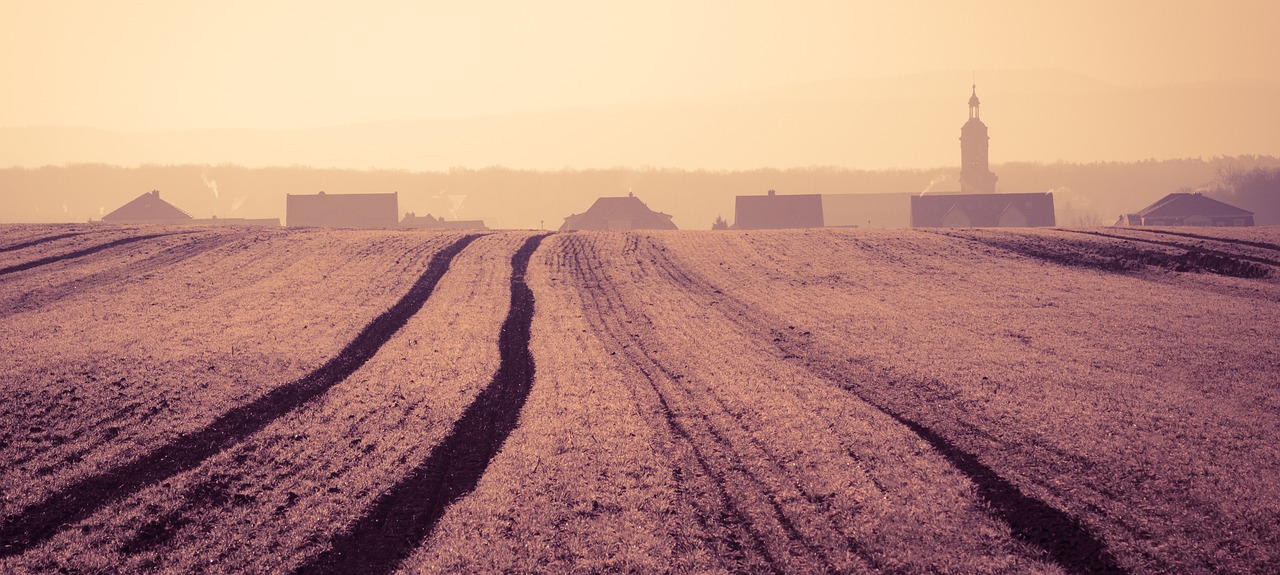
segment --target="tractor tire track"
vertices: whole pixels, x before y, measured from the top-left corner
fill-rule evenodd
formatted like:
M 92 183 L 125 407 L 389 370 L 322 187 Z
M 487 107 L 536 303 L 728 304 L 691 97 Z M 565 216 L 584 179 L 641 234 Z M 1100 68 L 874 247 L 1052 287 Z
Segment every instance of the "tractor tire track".
M 991 514 L 1008 525 L 1018 539 L 1045 552 L 1053 561 L 1072 573 L 1093 574 L 1126 573 L 1111 554 L 1104 543 L 1076 518 L 1024 492 L 981 461 L 976 455 L 961 448 L 933 429 L 890 408 L 859 389 L 857 384 L 845 384 L 840 375 L 846 368 L 823 361 L 819 358 L 806 357 L 805 350 L 783 338 L 772 338 L 779 350 L 788 356 L 807 359 L 803 363 L 804 368 L 820 378 L 832 381 L 862 401 L 903 425 L 930 445 L 975 485 L 978 496 L 989 504 Z M 659 249 L 650 249 L 656 263 L 686 289 L 719 294 L 721 298 L 720 312 L 747 332 L 759 333 L 763 337 L 769 335 L 760 331 L 762 326 L 779 325 L 780 321 L 722 292 L 703 279 L 687 273 Z
M 193 232 L 168 232 L 166 233 L 150 234 L 127 237 L 86 248 L 66 253 L 17 264 L 0 269 L 0 276 L 11 274 L 58 262 L 79 258 L 90 255 L 109 249 L 145 240 L 174 235 L 191 233 Z
M 1267 278 L 1273 273 L 1269 265 L 1275 265 L 1279 262 L 1199 248 L 1189 248 L 1184 245 L 1087 231 L 1061 230 L 1059 231 L 1177 248 L 1187 250 L 1182 254 L 1173 254 L 1163 251 L 1119 244 L 1089 244 L 1082 240 L 1075 242 L 1064 240 L 1048 243 L 1036 243 L 1033 239 L 1008 234 L 1003 238 L 986 235 L 976 235 L 927 229 L 922 232 L 959 239 L 1060 265 L 1093 269 L 1111 273 L 1131 273 L 1140 271 L 1150 266 L 1177 272 L 1207 272 L 1225 276 L 1249 279 Z M 1261 261 L 1242 261 L 1242 259 L 1260 259 Z
M 1217 237 L 1186 232 L 1177 232 L 1169 230 L 1142 228 L 1144 227 L 1126 228 L 1126 230 L 1154 234 L 1159 234 L 1214 241 L 1225 243 L 1251 247 L 1272 251 L 1280 252 L 1280 245 L 1270 243 L 1245 240 L 1231 238 Z
M 693 474 L 707 479 L 714 489 L 713 497 L 717 505 L 706 509 L 693 500 L 698 523 L 709 536 L 716 537 L 716 527 L 725 528 L 728 532 L 718 537 L 733 552 L 742 565 L 750 565 L 753 559 L 748 553 L 753 553 L 764 562 L 759 568 L 772 573 L 782 573 L 783 569 L 766 545 L 763 533 L 752 524 L 745 512 L 730 495 L 728 483 L 722 474 L 717 473 L 708 455 L 695 440 L 688 427 L 680 422 L 674 410 L 654 380 L 654 374 L 644 369 L 637 358 L 631 357 L 627 361 L 648 383 L 667 430 L 677 441 L 687 447 L 693 460 Z M 598 273 L 599 263 L 583 257 L 586 249 L 582 237 L 571 237 L 566 243 L 572 258 L 572 264 L 567 271 L 578 276 L 580 285 L 590 288 L 585 290 L 584 305 L 588 297 L 597 314 L 589 314 L 595 331 L 614 350 L 611 354 L 622 352 L 624 357 L 635 353 L 628 351 L 632 345 L 615 333 L 615 329 L 605 323 L 603 318 L 613 318 L 619 323 L 626 312 L 616 302 L 618 295 L 605 292 L 610 280 Z M 687 486 L 692 480 L 688 479 L 681 463 L 673 461 L 675 479 Z M 643 403 L 633 388 L 632 395 L 638 406 Z M 688 488 L 696 493 L 703 490 L 695 485 Z M 736 566 L 721 564 L 731 571 Z M 717 559 L 724 560 L 718 553 Z
M 517 423 L 534 381 L 535 366 L 530 347 L 532 321 L 535 310 L 534 296 L 524 279 L 530 259 L 547 234 L 528 238 L 512 257 L 511 295 L 510 308 L 499 335 L 500 365 L 489 385 L 482 390 L 445 437 L 419 466 L 374 501 L 370 509 L 332 542 L 331 547 L 296 569 L 294 573 L 388 573 L 394 570 L 427 538 L 450 505 L 474 490 L 479 481 Z
M 1186 250 L 1190 252 L 1199 252 L 1230 260 L 1244 260 L 1276 267 L 1280 267 L 1280 261 L 1245 254 L 1231 253 L 1183 243 L 1140 238 L 1129 236 L 1092 231 L 1064 229 L 1060 231 L 1073 233 L 1152 244 Z M 1215 238 L 1202 237 L 1202 239 L 1212 240 Z
M 166 267 L 176 264 L 242 239 L 243 234 L 221 233 L 215 236 L 199 238 L 193 241 L 167 248 L 156 254 L 136 262 L 131 261 L 128 265 L 96 273 L 58 285 L 50 286 L 24 293 L 0 305 L 0 319 L 37 309 L 72 295 L 82 293 L 96 286 L 110 285 Z
M 49 539 L 72 524 L 89 516 L 110 502 L 127 497 L 149 486 L 194 468 L 210 457 L 236 444 L 289 412 L 318 397 L 363 366 L 424 304 L 456 255 L 479 236 L 468 235 L 436 253 L 421 276 L 399 301 L 372 321 L 337 355 L 304 377 L 276 388 L 256 400 L 228 411 L 202 429 L 185 435 L 131 462 L 73 483 L 0 523 L 0 557 L 18 555 Z
M 47 236 L 3 247 L 0 247 L 0 253 L 15 251 L 58 240 L 87 234 L 91 232 L 71 232 Z
M 593 314 L 600 336 L 611 339 L 614 347 L 647 381 L 670 432 L 689 447 L 698 468 L 714 483 L 722 507 L 729 512 L 734 524 L 746 534 L 751 544 L 743 548 L 757 551 L 772 570 L 791 571 L 804 564 L 803 569 L 838 572 L 835 555 L 848 560 L 850 554 L 861 568 L 881 568 L 859 543 L 840 530 L 834 520 L 813 504 L 814 495 L 739 421 L 725 399 L 707 385 L 670 370 L 650 347 L 644 313 L 627 306 L 615 283 L 594 274 L 583 279 L 602 288 L 589 292 L 600 312 Z M 820 526 L 809 529 L 836 535 L 836 542 L 824 543 L 802 531 L 793 519 L 795 515 Z M 622 253 L 639 260 L 653 256 L 639 246 L 638 235 L 629 235 Z M 598 270 L 601 266 L 590 257 L 574 266 L 577 270 Z M 754 470 L 740 463 L 743 459 L 761 464 L 765 470 Z M 783 506 L 782 494 L 788 492 L 800 495 Z M 573 241 L 583 242 L 586 238 L 574 236 Z

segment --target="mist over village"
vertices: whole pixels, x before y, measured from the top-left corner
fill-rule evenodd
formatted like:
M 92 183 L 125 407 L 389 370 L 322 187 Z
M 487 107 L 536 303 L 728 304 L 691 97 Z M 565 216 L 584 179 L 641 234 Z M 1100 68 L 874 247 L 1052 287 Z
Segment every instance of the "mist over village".
M 96 2 L 0 3 L 0 466 L 0 573 L 1280 573 L 1280 99 L 1280 5 L 1267 2 L 855 3 L 327 2 Z

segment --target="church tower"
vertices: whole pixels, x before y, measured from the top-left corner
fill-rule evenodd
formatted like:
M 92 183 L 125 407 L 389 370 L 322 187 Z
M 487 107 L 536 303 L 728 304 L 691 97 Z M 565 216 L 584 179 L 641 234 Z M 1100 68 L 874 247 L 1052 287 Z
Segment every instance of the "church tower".
M 979 108 L 980 102 L 976 94 L 976 83 L 969 101 L 969 120 L 962 126 L 961 137 L 961 172 L 960 177 L 961 191 L 967 193 L 995 193 L 997 176 L 989 170 L 988 157 L 989 139 L 987 126 L 980 120 Z

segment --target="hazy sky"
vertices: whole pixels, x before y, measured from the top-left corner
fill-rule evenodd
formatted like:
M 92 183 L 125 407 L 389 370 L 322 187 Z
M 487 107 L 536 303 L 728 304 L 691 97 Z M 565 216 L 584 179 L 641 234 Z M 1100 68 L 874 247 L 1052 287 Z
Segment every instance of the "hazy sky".
M 306 2 L 42 1 L 0 0 L 0 126 L 72 125 L 124 130 L 199 128 L 298 128 L 406 118 L 478 115 L 571 106 L 687 100 L 751 89 L 826 79 L 872 77 L 949 70 L 1063 69 L 1123 85 L 1246 78 L 1274 79 L 1280 69 L 1280 1 L 1225 2 L 1166 0 L 947 2 L 587 2 Z

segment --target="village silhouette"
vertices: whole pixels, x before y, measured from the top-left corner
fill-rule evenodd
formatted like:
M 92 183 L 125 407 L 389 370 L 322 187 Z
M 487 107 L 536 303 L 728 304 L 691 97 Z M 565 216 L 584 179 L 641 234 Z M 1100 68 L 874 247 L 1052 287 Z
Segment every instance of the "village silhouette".
M 737 195 L 732 223 L 718 217 L 712 225 L 712 230 L 742 230 L 844 227 L 904 228 L 1011 227 L 1051 227 L 1057 225 L 1052 192 L 998 192 L 998 176 L 989 168 L 989 129 L 982 120 L 975 82 L 968 103 L 968 118 L 961 128 L 960 144 L 961 156 L 958 190 L 911 193 L 779 194 L 772 190 L 762 195 Z M 285 226 L 294 227 L 377 229 L 487 229 L 483 220 L 455 220 L 409 212 L 399 215 L 398 193 L 320 193 L 312 194 L 286 194 Z M 1174 192 L 1140 210 L 1118 216 L 1115 226 L 1254 226 L 1254 213 L 1195 192 Z M 627 196 L 601 196 L 584 212 L 567 215 L 558 231 L 597 230 L 675 230 L 672 215 L 654 210 L 630 191 Z M 281 227 L 279 218 L 196 218 L 161 198 L 158 189 L 143 194 L 102 217 L 100 223 L 121 224 L 200 225 Z

